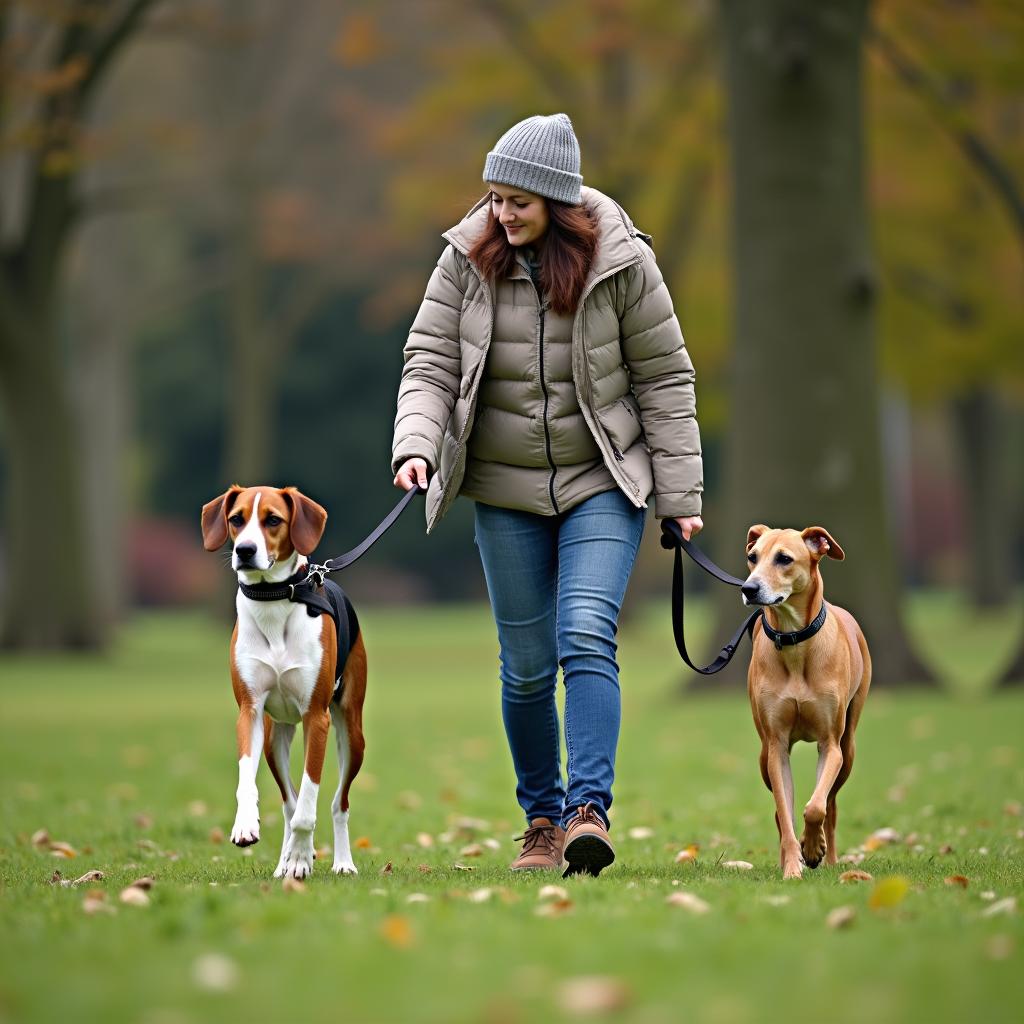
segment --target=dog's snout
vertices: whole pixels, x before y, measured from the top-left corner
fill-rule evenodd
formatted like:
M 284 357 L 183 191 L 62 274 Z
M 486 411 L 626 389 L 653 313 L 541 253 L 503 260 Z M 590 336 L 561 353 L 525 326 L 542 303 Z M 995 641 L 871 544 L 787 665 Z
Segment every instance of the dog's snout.
M 235 548 L 235 554 L 240 562 L 246 562 L 252 560 L 256 553 L 257 549 L 254 543 L 239 544 Z
M 748 582 L 742 585 L 741 590 L 742 595 L 749 601 L 753 602 L 758 597 L 760 589 L 760 584 Z

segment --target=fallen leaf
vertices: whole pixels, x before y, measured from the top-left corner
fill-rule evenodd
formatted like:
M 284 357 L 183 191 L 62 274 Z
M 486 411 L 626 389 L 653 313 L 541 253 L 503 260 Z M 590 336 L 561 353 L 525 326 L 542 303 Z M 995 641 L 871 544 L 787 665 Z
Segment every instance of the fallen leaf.
M 431 873 L 433 869 L 430 865 L 424 863 L 418 864 L 418 870 L 422 873 L 426 874 Z
M 724 861 L 721 866 L 733 870 L 740 870 L 744 871 L 753 869 L 754 865 L 749 862 L 741 860 L 732 860 L 728 861 Z
M 944 879 L 944 884 L 948 886 L 958 886 L 964 889 L 968 888 L 969 882 L 968 878 L 962 875 L 957 874 L 948 876 Z
M 991 917 L 1005 915 L 1011 915 L 1017 913 L 1017 899 L 1014 897 L 1007 897 L 990 904 L 982 912 L 982 917 Z
M 837 907 L 830 911 L 826 918 L 826 924 L 828 928 L 836 930 L 848 927 L 853 923 L 856 917 L 856 909 L 851 906 L 845 905 Z
M 193 965 L 192 975 L 197 986 L 207 991 L 226 992 L 236 987 L 239 977 L 239 971 L 234 961 L 220 953 L 209 953 L 198 958 Z
M 391 861 L 387 861 L 380 871 L 380 875 L 391 875 L 393 871 L 393 866 Z
M 563 887 L 549 884 L 541 887 L 537 895 L 539 900 L 556 900 L 561 899 L 568 900 L 569 896 L 568 891 Z
M 49 850 L 52 856 L 68 859 L 76 858 L 78 854 L 75 849 L 65 842 L 51 841 L 49 845 Z
M 791 902 L 791 898 L 789 895 L 781 894 L 765 894 L 761 899 L 770 906 L 782 906 Z
M 654 833 L 652 828 L 645 826 L 636 826 L 628 830 L 628 837 L 635 840 L 645 840 L 653 837 Z
M 399 793 L 396 798 L 396 803 L 403 809 L 413 811 L 418 810 L 422 805 L 422 798 L 418 793 L 408 790 Z
M 463 847 L 460 851 L 460 856 L 467 857 L 478 857 L 482 855 L 484 851 L 484 847 L 478 843 L 473 843 Z
M 290 893 L 304 893 L 308 890 L 305 882 L 290 876 L 286 876 L 282 882 L 282 891 Z
M 843 871 L 839 876 L 839 883 L 844 884 L 851 882 L 872 881 L 873 877 L 869 872 L 857 869 Z
M 333 852 L 333 847 L 326 844 L 321 845 L 316 847 L 314 851 L 314 859 L 326 860 Z
M 1009 816 L 1020 817 L 1024 812 L 1024 808 L 1020 802 L 1016 801 L 1008 801 L 1004 806 L 1004 813 Z
M 406 900 L 407 903 L 424 903 L 429 902 L 430 898 L 426 893 L 414 892 L 407 895 Z
M 120 901 L 128 905 L 139 907 L 144 907 L 149 905 L 150 899 L 147 892 L 143 889 L 132 885 L 122 890 L 119 896 Z
M 493 895 L 493 891 L 489 888 L 480 888 L 470 892 L 468 898 L 470 902 L 477 903 L 483 903 L 489 901 Z
M 416 841 L 419 846 L 425 848 L 431 848 L 434 844 L 434 839 L 429 833 L 421 832 L 416 835 Z
M 847 863 L 858 864 L 863 862 L 865 858 L 865 854 L 863 852 L 853 851 L 845 854 L 838 858 L 840 863 Z
M 541 903 L 535 910 L 535 915 L 543 917 L 556 917 L 561 916 L 569 912 L 573 907 L 573 901 L 567 897 L 563 898 L 554 898 Z
M 367 836 L 359 836 L 354 842 L 354 846 L 359 849 L 368 849 L 372 847 L 372 842 Z
M 696 860 L 698 856 L 699 848 L 696 844 L 691 844 L 678 852 L 675 857 L 675 863 L 682 863 Z
M 71 882 L 70 885 L 77 886 L 89 882 L 103 881 L 105 877 L 104 873 L 97 869 L 92 869 Z
M 986 890 L 979 893 L 979 897 L 983 900 L 987 901 L 991 901 L 995 900 L 996 896 L 995 892 L 990 890 Z
M 62 880 L 62 875 L 59 870 L 55 870 L 49 880 L 48 884 L 52 885 L 59 884 L 64 885 L 68 884 L 67 880 Z
M 557 999 L 562 1011 L 575 1016 L 594 1016 L 607 1014 L 624 1009 L 630 1003 L 630 991 L 620 979 L 604 976 L 581 976 L 568 979 L 561 984 L 558 990 Z
M 208 837 L 210 842 L 214 844 L 222 844 L 225 839 L 225 832 L 219 827 L 215 827 L 211 829 Z
M 155 879 L 151 876 L 142 876 L 131 883 L 131 886 L 144 890 L 149 890 L 155 885 Z
M 939 853 L 943 855 L 947 855 L 951 854 L 955 852 L 953 846 L 949 844 L 943 844 L 939 849 Z
M 133 819 L 135 826 L 141 829 L 149 829 L 153 824 L 153 818 L 148 813 L 141 813 L 136 814 Z
M 379 934 L 388 944 L 396 948 L 403 949 L 411 947 L 415 941 L 415 934 L 407 918 L 400 915 L 389 915 L 383 919 L 379 928 Z
M 496 851 L 501 849 L 501 843 L 495 838 L 490 837 L 483 839 L 483 845 L 487 848 Z
M 472 871 L 476 870 L 475 866 L 465 865 L 457 862 L 452 865 L 455 870 L 466 871 Z
M 207 804 L 201 800 L 192 800 L 187 806 L 187 813 L 193 817 L 204 817 L 208 812 Z
M 875 910 L 896 906 L 903 902 L 909 890 L 910 886 L 908 879 L 902 876 L 891 876 L 878 881 L 873 888 L 868 900 L 868 905 Z
M 102 890 L 95 889 L 91 890 L 87 890 L 83 898 L 82 907 L 83 911 L 88 914 L 105 913 L 114 913 L 115 909 L 106 902 L 106 893 Z
M 888 827 L 878 829 L 874 832 L 866 839 L 862 845 L 865 850 L 872 852 L 892 843 L 900 841 L 900 835 L 895 829 Z
M 50 835 L 46 829 L 40 829 L 32 834 L 31 839 L 32 846 L 42 849 L 48 849 L 50 842 Z
M 680 907 L 694 914 L 707 914 L 711 909 L 710 905 L 705 901 L 694 894 L 684 891 L 676 891 L 669 894 L 666 898 L 666 903 L 671 905 Z

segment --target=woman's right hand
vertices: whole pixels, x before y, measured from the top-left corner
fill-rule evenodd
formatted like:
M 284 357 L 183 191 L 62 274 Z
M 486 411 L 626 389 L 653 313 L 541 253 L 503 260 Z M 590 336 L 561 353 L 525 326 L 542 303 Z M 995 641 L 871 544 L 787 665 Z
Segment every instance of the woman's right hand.
M 394 485 L 407 491 L 417 486 L 426 489 L 428 468 L 425 460 L 421 458 L 411 458 L 401 465 L 394 479 Z

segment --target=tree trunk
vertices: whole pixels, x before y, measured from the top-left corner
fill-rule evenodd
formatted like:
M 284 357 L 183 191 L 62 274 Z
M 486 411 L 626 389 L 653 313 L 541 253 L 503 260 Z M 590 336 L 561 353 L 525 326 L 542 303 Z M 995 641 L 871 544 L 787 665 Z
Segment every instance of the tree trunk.
M 1002 606 L 1012 598 L 1014 555 L 1010 526 L 1010 496 L 1006 489 L 1005 431 L 999 397 L 991 387 L 980 386 L 951 403 L 952 419 L 958 439 L 965 500 L 968 512 L 967 582 L 969 595 L 975 607 L 982 609 Z
M 100 646 L 105 638 L 90 584 L 87 565 L 85 510 L 82 499 L 78 439 L 64 368 L 52 340 L 53 324 L 48 320 L 26 337 L 17 338 L 7 345 L 0 385 L 9 441 L 6 545 L 8 570 L 0 646 L 13 649 L 92 648 Z M 12 320 L 26 326 L 32 321 L 23 314 L 15 318 L 6 312 L 3 330 L 12 331 Z
M 856 614 L 871 647 L 876 683 L 889 687 L 931 681 L 931 675 L 910 649 L 900 610 L 901 579 L 884 497 L 875 330 L 876 279 L 869 238 L 863 179 L 862 96 L 862 47 L 867 11 L 867 0 L 722 0 L 734 198 L 735 296 L 735 351 L 731 398 L 732 420 L 727 444 L 724 516 L 716 531 L 730 554 L 721 559 L 725 567 L 743 574 L 743 545 L 748 526 L 755 523 L 800 528 L 818 523 L 828 529 L 845 549 L 849 560 L 824 566 L 827 597 Z M 742 612 L 736 593 L 729 593 L 715 636 L 726 637 Z

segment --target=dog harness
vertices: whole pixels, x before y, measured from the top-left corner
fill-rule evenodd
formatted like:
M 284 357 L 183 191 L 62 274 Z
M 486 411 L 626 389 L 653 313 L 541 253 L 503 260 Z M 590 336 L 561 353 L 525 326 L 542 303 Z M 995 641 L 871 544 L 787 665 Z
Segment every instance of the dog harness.
M 333 581 L 324 579 L 319 567 L 304 565 L 294 575 L 279 583 L 239 584 L 239 590 L 248 598 L 258 601 L 286 600 L 306 605 L 308 615 L 313 618 L 326 613 L 333 619 L 336 628 L 337 642 L 336 681 L 340 678 L 354 639 L 359 634 L 359 625 L 353 605 L 341 587 Z M 333 699 L 339 699 L 341 691 L 338 686 Z

